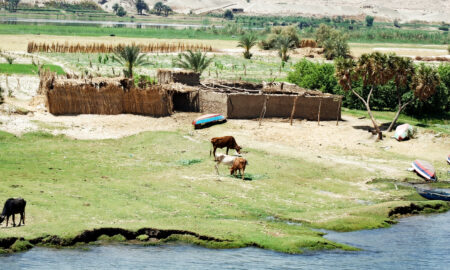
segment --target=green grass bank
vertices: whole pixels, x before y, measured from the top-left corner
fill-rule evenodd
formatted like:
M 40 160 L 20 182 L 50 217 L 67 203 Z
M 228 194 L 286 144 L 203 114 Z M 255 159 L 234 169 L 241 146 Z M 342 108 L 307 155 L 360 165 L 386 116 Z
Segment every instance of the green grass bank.
M 28 64 L 16 64 L 0 63 L 0 73 L 13 74 L 19 74 L 34 75 L 38 74 L 38 68 L 36 65 Z M 55 72 L 59 75 L 64 75 L 65 73 L 63 69 L 59 66 L 55 65 L 43 65 L 42 68 L 44 69 L 48 69 L 53 72 Z
M 400 206 L 408 206 L 412 202 L 424 211 L 445 211 L 449 205 L 438 201 L 428 202 L 416 196 L 413 188 L 404 187 L 397 189 L 391 184 L 381 181 L 363 184 L 370 174 L 364 171 L 354 172 L 350 166 L 337 166 L 327 163 L 316 163 L 256 149 L 246 149 L 250 164 L 247 168 L 247 182 L 228 176 L 228 170 L 221 166 L 221 180 L 215 174 L 213 162 L 209 156 L 210 142 L 191 138 L 190 133 L 178 132 L 148 132 L 116 140 L 89 141 L 72 139 L 40 132 L 28 133 L 20 137 L 0 131 L 0 177 L 2 181 L 1 200 L 20 196 L 27 200 L 26 217 L 26 226 L 0 229 L 0 239 L 19 237 L 29 240 L 39 237 L 52 240 L 48 235 L 53 235 L 70 242 L 83 231 L 98 228 L 119 228 L 136 231 L 142 228 L 156 228 L 162 230 L 185 230 L 222 241 L 211 241 L 190 235 L 173 235 L 163 241 L 185 241 L 216 248 L 254 246 L 289 253 L 300 253 L 306 249 L 353 248 L 324 239 L 322 234 L 312 228 L 323 228 L 344 231 L 385 227 L 395 222 L 395 209 Z M 144 236 L 139 236 L 138 241 L 146 241 Z

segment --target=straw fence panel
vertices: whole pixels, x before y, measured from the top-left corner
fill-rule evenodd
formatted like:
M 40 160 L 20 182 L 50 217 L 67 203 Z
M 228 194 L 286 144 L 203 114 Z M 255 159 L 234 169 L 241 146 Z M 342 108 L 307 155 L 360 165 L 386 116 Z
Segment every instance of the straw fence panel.
M 165 116 L 172 114 L 172 105 L 170 95 L 156 87 L 144 90 L 135 88 L 125 90 L 116 85 L 108 85 L 103 87 L 97 88 L 88 84 L 84 85 L 60 84 L 47 92 L 48 104 L 48 108 L 49 112 L 56 115 L 69 114 L 99 114 L 110 115 L 126 113 L 138 114 L 156 116 Z

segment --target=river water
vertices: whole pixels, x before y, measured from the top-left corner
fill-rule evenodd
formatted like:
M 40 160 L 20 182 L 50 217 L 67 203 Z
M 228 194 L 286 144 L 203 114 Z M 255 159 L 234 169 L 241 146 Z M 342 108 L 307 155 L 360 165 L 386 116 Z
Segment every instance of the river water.
M 359 269 L 450 269 L 450 212 L 442 214 L 419 216 L 402 219 L 398 224 L 386 229 L 366 230 L 346 233 L 328 232 L 327 238 L 338 242 L 352 245 L 363 249 L 363 251 L 349 252 L 339 250 L 311 252 L 299 255 L 291 255 L 255 248 L 247 248 L 223 250 L 216 250 L 188 245 L 169 245 L 145 247 L 133 245 L 90 246 L 89 250 L 77 249 L 64 249 L 34 248 L 27 252 L 17 254 L 0 256 L 0 269 L 115 269 Z

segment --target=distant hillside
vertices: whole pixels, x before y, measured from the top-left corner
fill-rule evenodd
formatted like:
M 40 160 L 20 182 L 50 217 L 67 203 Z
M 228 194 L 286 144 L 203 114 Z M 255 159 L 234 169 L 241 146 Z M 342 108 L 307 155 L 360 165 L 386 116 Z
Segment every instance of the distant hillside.
M 317 0 L 313 1 L 309 0 L 167 0 L 162 2 L 172 8 L 175 12 L 182 13 L 188 13 L 192 12 L 198 14 L 210 12 L 220 12 L 226 9 L 233 9 L 231 8 L 243 9 L 244 14 L 255 15 L 262 15 L 266 14 L 275 15 L 327 16 L 346 16 L 363 17 L 367 15 L 371 15 L 383 19 L 391 21 L 395 19 L 404 22 L 417 20 L 421 21 L 436 22 L 450 22 L 450 0 L 400 0 L 396 1 L 388 0 Z M 114 4 L 118 3 L 124 7 L 128 12 L 132 14 L 136 12 L 134 6 L 135 0 L 107 0 L 107 2 L 101 5 L 104 10 L 111 11 Z M 29 3 L 44 3 L 50 0 L 22 0 L 22 2 Z M 156 0 L 143 0 L 151 7 L 158 1 Z M 78 2 L 86 0 L 65 0 L 68 2 Z

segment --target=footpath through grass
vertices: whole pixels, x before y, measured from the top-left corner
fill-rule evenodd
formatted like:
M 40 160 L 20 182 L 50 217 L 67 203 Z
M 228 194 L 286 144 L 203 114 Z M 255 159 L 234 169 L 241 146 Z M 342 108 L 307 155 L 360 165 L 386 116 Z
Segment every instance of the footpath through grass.
M 34 75 L 38 74 L 38 67 L 34 65 L 30 64 L 16 64 L 0 63 L 0 73 L 13 74 L 21 74 Z M 44 69 L 48 69 L 53 72 L 55 72 L 59 75 L 61 75 L 65 74 L 64 70 L 59 66 L 55 65 L 43 65 L 42 68 Z
M 188 230 L 204 235 L 231 240 L 231 242 L 216 243 L 213 247 L 240 247 L 254 245 L 283 252 L 298 253 L 305 249 L 351 248 L 325 239 L 322 234 L 311 228 L 318 227 L 343 231 L 388 226 L 392 221 L 388 216 L 389 211 L 397 206 L 407 205 L 411 202 L 401 199 L 416 193 L 413 188 L 397 189 L 387 186 L 381 190 L 366 188 L 361 183 L 371 175 L 363 171 L 355 172 L 349 167 L 323 163 L 314 163 L 252 149 L 246 155 L 250 163 L 247 169 L 249 181 L 243 181 L 239 178 L 222 177 L 230 172 L 224 167 L 220 168 L 222 179 L 217 181 L 209 151 L 210 145 L 208 141 L 188 140 L 190 135 L 179 132 L 149 132 L 117 140 L 88 141 L 71 139 L 61 136 L 54 137 L 45 133 L 29 133 L 19 137 L 0 131 L 0 177 L 2 184 L 0 191 L 0 202 L 10 197 L 23 197 L 27 201 L 26 216 L 26 226 L 0 229 L 0 238 L 18 236 L 28 239 L 46 235 L 56 235 L 69 238 L 89 228 L 114 227 L 134 230 L 145 227 Z M 425 202 L 418 198 L 416 204 L 436 205 L 441 202 Z

